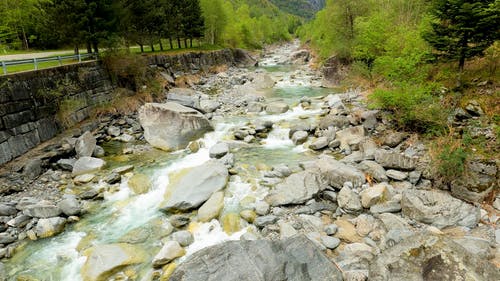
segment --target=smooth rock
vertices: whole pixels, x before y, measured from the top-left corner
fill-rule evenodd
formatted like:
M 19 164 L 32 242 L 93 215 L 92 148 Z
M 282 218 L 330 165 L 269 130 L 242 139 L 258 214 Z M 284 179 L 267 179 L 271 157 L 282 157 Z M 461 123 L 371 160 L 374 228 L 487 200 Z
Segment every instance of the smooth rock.
M 192 234 L 188 231 L 182 230 L 184 231 L 179 231 L 175 232 L 171 235 L 171 239 L 178 242 L 181 246 L 188 246 L 194 242 L 194 238 Z
M 267 225 L 272 224 L 274 224 L 278 219 L 278 217 L 274 215 L 268 215 L 264 216 L 261 216 L 256 218 L 254 222 L 255 226 L 262 228 Z
M 61 210 L 64 215 L 69 216 L 73 216 L 78 215 L 81 213 L 82 209 L 81 205 L 75 196 L 67 196 L 57 203 L 57 207 Z
M 358 164 L 357 167 L 366 174 L 368 175 L 378 182 L 387 182 L 388 180 L 385 169 L 379 164 L 378 163 L 373 161 L 365 160 Z
M 307 141 L 308 137 L 308 133 L 304 131 L 295 131 L 297 132 L 293 133 L 292 138 L 291 137 L 293 143 L 296 145 L 298 145 L 302 144 Z
M 61 210 L 61 209 L 54 205 L 50 203 L 40 202 L 40 203 L 33 205 L 27 206 L 23 211 L 24 214 L 35 218 L 45 218 L 56 217 L 60 215 L 62 211 Z
M 77 160 L 75 159 L 61 159 L 57 161 L 57 165 L 60 169 L 70 171 L 72 171 L 75 163 L 76 163 Z
M 263 201 L 259 201 L 255 203 L 255 211 L 257 215 L 263 216 L 269 213 L 270 206 L 267 202 Z
M 269 114 L 279 114 L 287 112 L 289 110 L 289 106 L 285 103 L 281 102 L 275 102 L 268 104 L 266 107 L 266 112 Z
M 165 194 L 165 201 L 162 205 L 162 210 L 169 211 L 179 210 L 184 211 L 197 208 L 210 198 L 212 194 L 225 188 L 229 177 L 228 170 L 223 164 L 216 160 L 210 160 L 202 165 L 187 169 L 172 177 L 171 175 L 170 183 Z
M 148 176 L 147 176 L 143 174 L 134 174 L 128 181 L 128 185 L 132 191 L 136 194 L 144 194 L 148 192 L 151 189 L 152 183 Z
M 404 155 L 397 152 L 388 151 L 380 149 L 375 152 L 375 161 L 381 165 L 385 168 L 389 168 L 401 170 L 414 170 L 416 166 L 418 158 L 414 157 L 409 157 Z
M 196 110 L 172 102 L 168 102 L 163 104 L 153 103 L 146 104 L 139 109 L 139 117 L 141 125 L 144 129 L 144 136 L 147 142 L 154 147 L 168 151 L 174 150 L 186 147 L 190 141 L 197 139 L 207 132 L 213 130 L 212 126 L 206 117 Z
M 224 193 L 222 192 L 214 192 L 210 197 L 199 209 L 198 212 L 198 220 L 202 222 L 207 222 L 213 219 L 218 217 L 221 211 L 224 206 Z
M 0 203 L 0 216 L 9 216 L 17 214 L 18 211 L 17 210 L 15 207 L 2 203 Z
M 240 212 L 241 219 L 242 218 L 246 221 L 250 223 L 253 223 L 255 220 L 257 216 L 255 212 L 252 210 L 244 210 Z
M 335 237 L 326 236 L 322 235 L 320 239 L 321 239 L 321 243 L 327 248 L 330 249 L 334 249 L 338 247 L 340 243 L 340 239 L 339 239 Z
M 92 181 L 96 176 L 93 174 L 81 174 L 83 175 L 76 176 L 73 180 L 74 183 L 78 185 L 88 183 Z
M 358 195 L 349 188 L 347 187 L 343 187 L 340 191 L 337 196 L 337 200 L 339 207 L 343 209 L 348 212 L 357 212 L 363 210 L 362 205 Z
M 232 241 L 206 248 L 193 254 L 183 263 L 179 265 L 170 277 L 170 281 L 188 281 L 211 280 L 238 281 L 245 280 L 259 281 L 282 280 L 335 281 L 343 280 L 340 272 L 330 260 L 319 250 L 315 244 L 303 235 L 299 235 L 280 241 L 257 240 L 253 241 Z
M 433 190 L 429 191 L 421 190 L 408 190 L 403 193 L 401 204 L 403 214 L 410 218 L 439 228 L 443 228 L 449 226 L 464 226 L 472 228 L 476 226 L 480 218 L 480 210 L 472 205 L 466 203 L 458 199 L 454 198 L 446 192 Z
M 217 159 L 221 158 L 228 153 L 229 153 L 229 146 L 228 144 L 224 142 L 220 142 L 213 146 L 209 149 L 209 154 L 210 158 L 217 158 Z
M 153 259 L 153 267 L 160 267 L 181 256 L 185 255 L 185 251 L 180 245 L 177 241 L 167 241 L 163 246 L 161 250 L 158 253 Z
M 83 135 L 78 138 L 75 144 L 75 150 L 78 158 L 84 157 L 88 157 L 92 156 L 93 153 L 96 146 L 96 140 L 94 136 L 88 131 L 86 131 Z
M 279 223 L 280 239 L 285 239 L 293 236 L 299 233 L 297 231 L 291 224 L 287 222 L 280 221 Z
M 9 244 L 16 241 L 17 239 L 17 237 L 8 233 L 3 232 L 5 233 L 0 233 L 0 244 Z
M 342 188 L 345 182 L 349 182 L 353 183 L 354 187 L 358 187 L 365 183 L 366 180 L 364 174 L 356 168 L 352 166 L 345 164 L 330 157 L 326 156 L 321 156 L 317 162 L 316 160 L 316 165 L 321 175 L 327 183 L 331 186 L 339 189 Z
M 178 215 L 174 215 L 170 216 L 169 220 L 172 226 L 178 228 L 182 227 L 190 223 L 190 216 L 186 214 L 176 214 Z
M 404 180 L 408 177 L 408 173 L 403 172 L 395 170 L 387 170 L 386 173 L 387 177 L 388 177 L 395 180 L 399 181 L 403 181 Z
M 200 110 L 205 113 L 211 113 L 217 110 L 221 105 L 219 102 L 212 100 L 201 100 L 200 103 Z
M 43 219 L 39 219 L 36 225 L 35 230 L 36 236 L 39 238 L 45 238 L 53 236 L 62 232 L 63 231 L 67 221 L 65 218 L 59 217 L 50 217 L 52 218 Z
M 318 174 L 307 171 L 304 171 L 291 175 L 269 192 L 269 193 L 264 200 L 272 206 L 276 206 L 294 204 L 302 204 L 309 200 L 323 188 L 320 183 Z
M 145 262 L 147 254 L 144 250 L 137 246 L 123 243 L 114 244 L 96 245 L 84 251 L 84 255 L 88 257 L 80 271 L 84 281 L 100 281 L 109 280 L 110 275 L 129 265 L 137 264 Z
M 320 137 L 313 141 L 309 147 L 310 148 L 314 150 L 319 150 L 324 148 L 328 146 L 328 139 L 325 137 Z
M 109 126 L 107 130 L 107 134 L 113 137 L 116 137 L 120 135 L 121 133 L 121 131 L 119 127 L 113 126 Z
M 96 158 L 90 157 L 80 157 L 75 163 L 73 167 L 72 174 L 74 176 L 83 175 L 81 174 L 86 174 L 98 171 L 103 168 L 106 163 L 104 160 Z
M 337 232 L 338 228 L 338 226 L 334 224 L 330 224 L 330 225 L 325 226 L 324 230 L 327 235 L 333 235 Z
M 361 203 L 364 208 L 369 208 L 378 203 L 383 199 L 387 199 L 388 193 L 387 189 L 386 184 L 378 184 L 376 185 L 365 189 L 360 193 L 361 199 Z
M 341 143 L 340 147 L 342 148 L 340 149 L 345 149 L 350 148 L 351 145 L 359 145 L 360 142 L 364 139 L 365 135 L 365 130 L 363 126 L 355 126 L 357 127 L 352 127 L 336 132 L 336 139 L 338 139 Z

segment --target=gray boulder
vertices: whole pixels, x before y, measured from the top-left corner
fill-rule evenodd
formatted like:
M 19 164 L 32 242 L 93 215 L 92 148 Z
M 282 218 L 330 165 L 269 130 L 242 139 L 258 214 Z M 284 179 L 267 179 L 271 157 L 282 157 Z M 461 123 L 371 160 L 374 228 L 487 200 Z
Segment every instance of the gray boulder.
M 363 208 L 360 199 L 359 195 L 357 194 L 349 188 L 347 187 L 343 187 L 340 191 L 337 196 L 337 200 L 339 207 L 343 209 L 348 212 L 358 212 L 362 210 Z
M 17 214 L 18 211 L 17 210 L 14 206 L 8 205 L 9 204 L 0 203 L 0 216 L 9 216 Z
M 42 219 L 38 220 L 35 230 L 36 236 L 40 238 L 45 238 L 53 236 L 62 232 L 64 229 L 66 223 L 66 219 L 61 217 L 50 217 L 52 218 Z
M 75 196 L 66 196 L 65 198 L 58 202 L 57 207 L 67 216 L 72 216 L 80 214 L 82 210 L 82 208 L 79 202 L 76 198 Z
M 444 236 L 438 236 L 427 233 L 422 233 L 406 238 L 398 244 L 377 255 L 370 265 L 370 273 L 369 280 L 377 281 L 390 280 L 426 280 L 430 281 L 453 280 L 473 280 L 477 281 L 500 280 L 500 272 L 496 266 L 488 262 L 479 255 L 472 253 L 457 243 Z
M 224 142 L 221 142 L 216 144 L 209 149 L 209 154 L 210 158 L 217 158 L 217 159 L 221 158 L 228 153 L 229 153 L 229 146 L 228 144 Z
M 204 249 L 192 255 L 183 263 L 179 265 L 170 277 L 171 281 L 222 280 L 227 281 L 273 281 L 286 280 L 333 281 L 342 280 L 342 275 L 335 265 L 317 247 L 314 243 L 301 234 L 281 241 L 254 240 L 255 241 L 231 241 Z
M 73 167 L 72 174 L 74 176 L 95 172 L 103 168 L 106 163 L 104 160 L 98 158 L 88 157 L 82 157 L 76 161 Z
M 329 142 L 327 137 L 320 137 L 313 141 L 309 147 L 314 150 L 320 150 L 328 146 Z
M 27 208 L 22 212 L 26 215 L 36 218 L 46 218 L 55 217 L 59 216 L 62 212 L 60 208 L 47 202 L 40 202 L 40 203 L 33 205 L 27 206 Z
M 193 243 L 194 242 L 194 238 L 192 234 L 188 231 L 184 230 L 182 231 L 178 231 L 173 233 L 171 237 L 171 239 L 177 242 L 182 246 L 187 246 Z
M 464 226 L 472 228 L 476 226 L 480 218 L 480 212 L 479 208 L 475 207 L 460 200 L 454 198 L 446 192 L 440 191 L 409 190 L 404 192 L 401 202 L 402 211 L 404 215 L 412 219 L 441 228 L 449 226 Z
M 201 100 L 200 103 L 200 110 L 205 113 L 211 113 L 217 110 L 221 105 L 219 102 L 212 100 L 208 100 L 208 99 L 206 100 Z
M 190 141 L 197 139 L 207 132 L 213 130 L 212 126 L 206 117 L 196 110 L 171 102 L 163 104 L 155 103 L 150 103 L 146 104 L 139 109 L 139 117 L 141 125 L 144 129 L 144 138 L 154 147 L 168 151 L 174 150 L 186 147 Z
M 306 131 L 297 131 L 295 132 L 294 132 L 291 139 L 292 139 L 292 141 L 295 145 L 299 145 L 304 143 L 306 140 L 307 142 L 308 134 Z
M 350 148 L 351 145 L 359 145 L 360 142 L 364 140 L 365 134 L 365 128 L 362 126 L 355 126 L 357 127 L 352 127 L 336 132 L 336 139 L 340 140 L 341 145 L 341 149 L 346 149 Z
M 317 168 L 318 168 L 321 175 L 326 181 L 329 185 L 338 189 L 342 188 L 345 182 L 351 182 L 354 187 L 358 187 L 365 183 L 366 180 L 364 174 L 356 168 L 352 166 L 345 164 L 330 157 L 322 156 L 316 163 Z
M 197 208 L 210 198 L 212 194 L 225 188 L 229 177 L 228 170 L 223 164 L 216 160 L 211 160 L 200 166 L 194 167 L 189 169 L 185 172 L 181 173 L 175 177 L 170 179 L 170 183 L 165 194 L 165 201 L 161 208 L 165 211 L 170 211 L 179 210 L 184 211 Z
M 185 254 L 185 250 L 181 247 L 177 241 L 167 241 L 164 245 L 160 251 L 153 259 L 153 266 L 155 267 L 159 267 L 168 263 L 176 258 L 183 256 Z
M 378 182 L 387 182 L 388 180 L 385 169 L 379 164 L 378 163 L 373 161 L 365 160 L 358 164 L 357 166 L 361 171 L 370 176 Z
M 269 114 L 279 114 L 287 112 L 289 110 L 289 106 L 285 103 L 281 102 L 275 102 L 268 104 L 266 107 L 266 112 Z
M 265 198 L 265 201 L 272 206 L 276 206 L 292 204 L 302 204 L 309 200 L 320 191 L 324 188 L 320 183 L 318 174 L 308 171 L 303 171 L 289 176 L 283 182 L 278 184 Z
M 78 138 L 75 144 L 75 150 L 78 158 L 84 157 L 88 157 L 92 156 L 93 153 L 96 146 L 96 140 L 94 136 L 88 131 L 85 132 L 85 133 Z
M 385 168 L 389 168 L 403 170 L 414 170 L 416 166 L 418 158 L 414 157 L 409 157 L 405 155 L 401 154 L 397 152 L 388 151 L 379 149 L 375 153 L 375 161 L 381 165 Z
M 451 184 L 451 192 L 453 196 L 467 201 L 481 203 L 491 192 L 493 188 L 500 186 L 499 178 L 497 177 L 498 169 L 495 161 L 476 161 L 478 160 L 467 163 L 467 176 L 461 177 L 455 180 Z
M 200 95 L 194 90 L 187 88 L 171 88 L 167 94 L 167 100 L 170 102 L 174 102 L 190 108 L 199 108 L 200 106 Z

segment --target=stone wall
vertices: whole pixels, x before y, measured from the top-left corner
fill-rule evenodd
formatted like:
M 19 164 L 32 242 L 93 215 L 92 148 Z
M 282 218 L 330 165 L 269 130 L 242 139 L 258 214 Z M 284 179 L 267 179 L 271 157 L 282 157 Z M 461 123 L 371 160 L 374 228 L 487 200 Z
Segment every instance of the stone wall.
M 98 62 L 90 62 L 81 64 L 71 65 L 36 71 L 0 76 L 0 164 L 5 163 L 21 155 L 42 142 L 50 139 L 60 132 L 62 128 L 75 124 L 88 118 L 95 106 L 111 100 L 113 91 L 115 87 L 104 67 Z M 150 55 L 146 56 L 147 65 L 160 67 L 174 73 L 189 73 L 208 70 L 212 67 L 220 65 L 239 66 L 248 66 L 255 65 L 256 61 L 243 50 L 234 50 L 227 49 L 217 51 L 179 54 L 175 55 Z
M 114 87 L 103 67 L 97 62 L 82 63 L 37 71 L 14 74 L 0 77 L 0 164 L 5 163 L 26 152 L 40 143 L 50 139 L 60 132 L 62 126 L 61 119 L 68 125 L 75 124 L 87 118 L 96 105 L 111 99 L 111 94 Z M 60 110 L 63 106 L 65 111 Z

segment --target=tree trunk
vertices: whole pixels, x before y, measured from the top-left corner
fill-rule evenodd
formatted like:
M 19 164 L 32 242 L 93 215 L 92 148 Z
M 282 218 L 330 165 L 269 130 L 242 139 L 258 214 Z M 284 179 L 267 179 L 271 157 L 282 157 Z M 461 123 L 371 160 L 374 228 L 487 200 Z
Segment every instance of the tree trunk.
M 97 41 L 93 41 L 92 43 L 93 47 L 95 53 L 99 53 L 98 43 Z
M 87 53 L 90 54 L 92 53 L 92 47 L 90 41 L 87 41 L 86 44 Z
M 184 44 L 185 48 L 188 48 L 187 39 L 188 38 L 184 38 Z
M 181 47 L 181 41 L 179 37 L 177 37 L 177 41 L 178 49 L 181 49 L 182 45 Z
M 173 45 L 172 38 L 170 35 L 169 39 L 169 43 L 171 51 L 173 49 Z
M 75 44 L 74 47 L 74 54 L 77 55 L 79 54 L 79 48 L 78 44 Z
M 139 44 L 140 46 L 141 53 L 144 53 L 144 48 L 143 44 Z
M 164 47 L 163 46 L 161 37 L 160 36 L 159 42 L 160 50 L 163 51 L 164 51 Z
M 24 27 L 23 25 L 22 27 L 23 43 L 23 48 L 24 46 L 25 50 L 28 50 L 29 48 L 29 46 L 26 34 Z
M 190 48 L 193 48 L 193 40 L 194 39 L 190 38 Z
M 154 46 L 154 42 L 153 39 L 150 43 L 151 48 L 151 52 L 155 52 Z

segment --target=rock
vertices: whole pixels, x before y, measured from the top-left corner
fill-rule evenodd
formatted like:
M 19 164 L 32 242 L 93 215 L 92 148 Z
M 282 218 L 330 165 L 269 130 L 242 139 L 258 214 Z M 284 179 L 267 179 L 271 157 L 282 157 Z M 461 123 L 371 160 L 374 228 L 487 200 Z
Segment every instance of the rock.
M 112 172 L 115 173 L 119 174 L 121 175 L 131 171 L 134 170 L 134 166 L 132 165 L 125 165 L 127 166 L 123 166 L 113 169 Z
M 45 218 L 56 217 L 60 215 L 62 211 L 56 206 L 48 202 L 43 202 L 43 201 L 33 205 L 27 206 L 23 211 L 24 214 L 35 218 Z
M 370 187 L 367 188 L 360 193 L 361 199 L 361 203 L 364 208 L 369 208 L 378 203 L 383 199 L 387 199 L 388 193 L 387 189 L 386 184 L 377 184 L 376 186 Z
M 107 130 L 107 134 L 113 137 L 116 137 L 120 135 L 121 133 L 121 131 L 119 127 L 113 126 L 109 126 Z
M 363 172 L 371 177 L 378 182 L 387 182 L 388 180 L 385 169 L 379 164 L 373 161 L 364 160 L 356 166 Z
M 202 112 L 207 113 L 211 113 L 217 110 L 221 105 L 219 102 L 212 100 L 201 100 L 200 103 L 200 108 Z
M 300 50 L 296 51 L 291 54 L 290 55 L 290 59 L 289 59 L 292 64 L 304 64 L 308 62 L 310 58 L 310 52 L 307 50 Z
M 60 169 L 70 171 L 72 171 L 75 163 L 76 163 L 77 160 L 75 159 L 61 159 L 57 161 L 57 165 Z
M 467 176 L 461 177 L 451 182 L 451 192 L 453 196 L 471 202 L 483 203 L 483 201 L 499 183 L 497 175 L 498 171 L 497 165 L 494 160 L 492 161 L 483 161 L 473 160 L 466 164 Z
M 200 96 L 195 90 L 188 88 L 171 88 L 167 94 L 167 99 L 169 102 L 173 102 L 182 105 L 186 107 L 195 108 L 199 108 L 200 106 Z
M 338 226 L 338 230 L 335 236 L 343 241 L 345 241 L 349 243 L 358 242 L 362 241 L 362 239 L 357 233 L 355 226 L 350 222 L 345 219 L 341 218 L 343 219 L 339 219 L 334 223 Z
M 407 238 L 398 244 L 386 250 L 375 257 L 370 266 L 370 273 L 369 280 L 436 280 L 500 280 L 500 273 L 496 267 L 477 255 L 471 253 L 458 244 L 446 237 L 442 236 L 431 235 L 428 233 L 422 233 Z
M 335 237 L 326 236 L 322 235 L 320 239 L 321 239 L 321 243 L 327 248 L 330 249 L 334 249 L 338 247 L 340 243 L 340 239 L 339 239 Z
M 217 158 L 217 159 L 221 158 L 227 154 L 228 152 L 229 154 L 229 146 L 228 144 L 224 142 L 221 142 L 216 144 L 210 148 L 209 153 L 210 158 Z
M 109 278 L 112 274 L 129 265 L 137 264 L 145 262 L 147 256 L 146 252 L 139 247 L 130 244 L 122 243 L 116 244 L 96 245 L 88 249 L 83 253 L 88 257 L 80 271 L 84 281 L 98 281 L 109 280 Z
M 179 231 L 175 232 L 171 235 L 171 239 L 177 242 L 182 246 L 187 246 L 193 243 L 194 242 L 194 238 L 192 234 L 188 231 L 184 230 L 185 231 Z
M 318 127 L 320 129 L 327 129 L 331 127 L 335 127 L 341 129 L 349 125 L 349 121 L 347 117 L 342 115 L 338 116 L 340 115 L 329 114 L 321 118 L 319 122 Z
M 141 125 L 144 129 L 144 136 L 147 142 L 154 147 L 168 151 L 174 150 L 186 147 L 190 141 L 200 138 L 205 133 L 213 129 L 208 119 L 199 112 L 195 110 L 176 103 L 168 102 L 163 104 L 153 103 L 146 104 L 139 109 L 139 117 Z
M 359 148 L 360 150 L 363 154 L 364 159 L 362 160 L 372 160 L 374 159 L 374 155 L 376 151 L 378 146 L 373 139 L 369 138 L 365 138 L 359 145 Z
M 396 213 L 401 211 L 401 206 L 400 202 L 388 201 L 390 202 L 386 202 L 373 205 L 370 208 L 370 212 L 374 214 L 387 213 Z
M 403 172 L 395 170 L 387 170 L 386 173 L 387 177 L 398 181 L 402 181 L 406 179 L 408 177 L 408 173 Z
M 297 132 L 293 133 L 292 138 L 291 137 L 293 143 L 296 145 L 298 145 L 302 144 L 307 141 L 308 137 L 308 133 L 304 131 L 295 131 Z
M 314 150 L 320 150 L 328 146 L 329 143 L 327 138 L 325 137 L 320 137 L 313 141 L 309 147 L 310 148 Z
M 8 226 L 17 227 L 23 227 L 27 225 L 32 218 L 32 217 L 22 214 L 21 214 L 10 220 L 7 223 Z
M 190 216 L 185 214 L 180 214 L 178 215 L 174 215 L 170 216 L 169 220 L 170 222 L 173 227 L 180 228 L 190 223 Z
M 432 191 L 418 190 L 408 190 L 403 193 L 401 204 L 403 214 L 410 218 L 439 228 L 443 228 L 449 226 L 464 226 L 472 228 L 476 226 L 480 218 L 480 213 L 479 209 L 460 200 L 453 198 L 452 196 L 445 192 L 430 190 Z
M 17 212 L 18 212 L 16 208 L 10 205 L 2 203 L 0 203 L 0 216 L 9 216 L 17 214 Z
M 64 229 L 66 223 L 66 219 L 61 217 L 50 217 L 52 218 L 43 219 L 39 219 L 36 225 L 35 230 L 36 236 L 39 238 L 44 238 L 51 237 L 62 232 Z
M 258 240 L 252 241 L 231 241 L 203 249 L 190 256 L 185 262 L 179 265 L 170 277 L 170 281 L 181 281 L 216 280 L 232 281 L 249 280 L 256 281 L 279 280 L 338 281 L 342 280 L 342 276 L 334 264 L 319 250 L 315 244 L 303 235 L 298 235 L 285 240 L 277 241 Z
M 287 222 L 280 221 L 279 223 L 280 239 L 285 239 L 293 236 L 299 233 L 297 231 L 291 224 Z
M 337 232 L 338 228 L 337 225 L 333 224 L 331 224 L 326 226 L 325 226 L 324 230 L 327 235 L 333 235 Z
M 343 163 L 332 158 L 327 156 L 323 156 L 315 163 L 321 175 L 329 185 L 338 189 L 342 188 L 345 182 L 351 182 L 354 187 L 358 187 L 365 183 L 366 179 L 363 173 L 354 167 Z
M 253 223 L 255 220 L 257 216 L 255 212 L 252 210 L 244 210 L 240 212 L 240 216 L 246 221 L 250 223 Z
M 351 145 L 359 145 L 360 142 L 364 139 L 365 135 L 365 130 L 363 126 L 355 126 L 357 127 L 352 127 L 336 132 L 336 139 L 338 139 L 341 143 L 340 147 L 342 148 L 340 149 L 346 149 L 350 148 Z
M 128 185 L 131 190 L 136 194 L 144 194 L 148 192 L 151 189 L 152 183 L 148 176 L 147 176 L 143 174 L 134 174 L 128 181 Z
M 162 210 L 167 211 L 181 210 L 183 211 L 197 208 L 210 198 L 212 194 L 225 188 L 229 177 L 228 170 L 224 165 L 216 160 L 210 160 L 202 165 L 185 170 L 172 178 L 165 194 L 165 201 L 162 206 Z
M 65 196 L 65 198 L 58 202 L 57 207 L 61 210 L 64 215 L 69 216 L 73 216 L 81 214 L 82 208 L 79 202 L 76 198 L 75 196 Z
M 31 159 L 33 160 L 29 160 L 27 164 L 24 166 L 23 171 L 23 175 L 29 179 L 35 179 L 42 174 L 43 171 L 42 166 L 42 160 L 40 159 Z
M 338 194 L 337 198 L 338 206 L 348 212 L 357 212 L 362 210 L 362 206 L 360 201 L 359 199 L 359 195 L 354 192 L 349 188 L 347 187 L 343 187 Z
M 247 112 L 254 113 L 258 113 L 263 111 L 264 107 L 264 105 L 262 103 L 258 102 L 252 102 L 248 104 L 247 108 Z
M 103 157 L 105 156 L 105 152 L 104 148 L 100 147 L 102 146 L 97 145 L 96 146 L 93 152 L 92 157 L 97 157 L 95 158 Z
M 377 116 L 379 112 L 378 110 L 372 110 L 368 111 L 363 111 L 361 115 L 361 121 L 363 122 L 363 126 L 368 130 L 372 130 L 375 129 L 378 123 L 377 120 Z
M 9 244 L 16 241 L 17 239 L 17 237 L 8 233 L 2 232 L 4 233 L 0 233 L 0 244 Z
M 382 137 L 382 141 L 383 145 L 386 145 L 392 148 L 393 148 L 400 144 L 407 136 L 407 134 L 402 132 L 390 131 L 389 131 Z
M 111 172 L 111 173 L 105 176 L 103 180 L 107 183 L 111 185 L 114 184 L 119 183 L 121 180 L 121 175 L 119 173 Z
M 198 220 L 202 222 L 207 222 L 213 219 L 218 217 L 221 211 L 224 206 L 224 193 L 222 192 L 214 192 L 210 197 L 199 209 L 198 212 Z
M 159 252 L 153 259 L 153 267 L 160 267 L 181 256 L 185 255 L 185 251 L 180 245 L 177 241 L 167 241 Z
M 115 140 L 120 141 L 125 143 L 129 143 L 135 141 L 135 137 L 131 135 L 127 134 L 123 134 L 117 137 L 115 137 Z
M 261 216 L 265 215 L 269 212 L 270 206 L 267 202 L 263 201 L 259 201 L 255 203 L 255 210 L 256 214 Z
M 76 176 L 73 180 L 73 181 L 75 184 L 79 185 L 91 182 L 96 176 L 93 174 L 81 174 L 83 175 Z
M 335 94 L 331 94 L 324 98 L 328 106 L 333 109 L 344 108 L 344 105 L 340 96 L 340 95 Z
M 81 174 L 86 174 L 98 171 L 103 168 L 106 163 L 104 160 L 96 158 L 88 157 L 80 157 L 75 163 L 73 167 L 72 174 L 74 176 L 83 175 Z
M 478 102 L 474 100 L 472 100 L 471 99 L 465 108 L 466 111 L 473 116 L 480 116 L 484 114 L 484 112 Z
M 255 226 L 262 228 L 267 225 L 274 224 L 278 219 L 278 217 L 274 215 L 268 215 L 266 216 L 261 216 L 256 218 L 254 222 Z
M 307 171 L 304 171 L 291 175 L 269 192 L 269 193 L 264 200 L 272 206 L 277 206 L 293 204 L 302 204 L 309 200 L 323 188 L 320 183 L 318 174 Z
M 401 170 L 414 170 L 416 166 L 418 158 L 414 157 L 409 157 L 399 153 L 379 149 L 375 153 L 375 161 L 381 165 L 385 168 L 389 168 Z
M 268 89 L 274 87 L 275 83 L 276 83 L 269 74 L 263 73 L 256 73 L 251 76 L 253 76 L 253 80 L 250 86 L 254 88 L 254 89 L 259 90 Z
M 77 156 L 77 158 L 86 157 L 91 157 L 93 153 L 96 146 L 96 140 L 94 136 L 88 131 L 85 132 L 85 133 L 78 138 L 75 144 L 75 149 Z
M 275 102 L 268 104 L 266 107 L 266 112 L 269 114 L 279 114 L 287 112 L 289 110 L 289 106 L 285 103 L 281 102 Z

